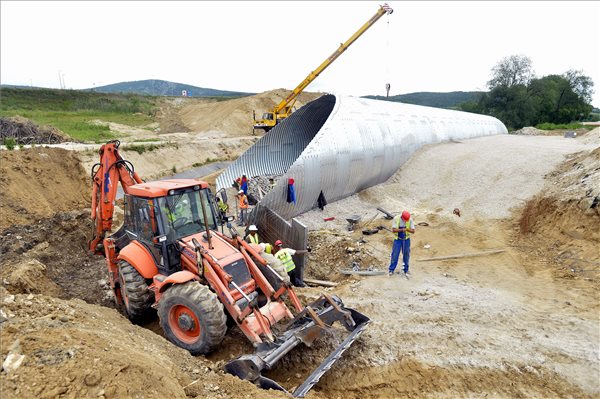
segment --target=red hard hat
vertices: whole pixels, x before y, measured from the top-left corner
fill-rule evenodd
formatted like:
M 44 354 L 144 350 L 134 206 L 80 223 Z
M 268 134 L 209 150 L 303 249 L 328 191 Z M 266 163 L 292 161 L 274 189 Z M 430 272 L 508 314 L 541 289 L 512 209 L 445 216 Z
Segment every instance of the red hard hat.
M 282 246 L 283 244 L 281 240 L 277 240 L 274 244 L 276 246 Z
M 405 210 L 403 211 L 401 216 L 403 220 L 407 221 L 409 220 L 411 215 L 410 214 L 408 211 Z

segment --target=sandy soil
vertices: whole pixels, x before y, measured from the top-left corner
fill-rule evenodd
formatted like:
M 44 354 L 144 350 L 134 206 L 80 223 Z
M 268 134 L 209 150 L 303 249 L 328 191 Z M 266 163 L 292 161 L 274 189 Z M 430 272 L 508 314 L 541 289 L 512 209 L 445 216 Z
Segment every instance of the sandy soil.
M 86 206 L 91 196 L 91 186 L 82 167 L 79 157 L 71 152 L 60 149 L 46 148 L 42 149 L 29 149 L 18 151 L 0 151 L 0 230 L 12 225 L 34 223 L 40 218 L 50 216 L 57 212 L 65 211 Z
M 253 133 L 252 125 L 253 121 L 253 110 L 259 118 L 263 113 L 271 110 L 291 92 L 289 90 L 279 89 L 252 96 L 220 102 L 214 102 L 184 106 L 179 113 L 180 118 L 184 126 L 191 131 L 196 131 L 224 133 L 228 136 L 245 136 Z M 294 107 L 299 108 L 306 103 L 320 97 L 321 93 L 304 92 L 300 94 Z
M 310 392 L 309 398 L 537 397 L 552 398 L 600 397 L 600 275 L 600 213 L 593 200 L 599 196 L 599 130 L 577 139 L 533 136 L 499 136 L 423 148 L 388 182 L 301 217 L 311 228 L 308 276 L 337 281 L 338 287 L 298 289 L 302 301 L 314 299 L 323 291 L 339 295 L 346 304 L 371 317 L 372 325 Z M 2 362 L 25 355 L 18 369 L 0 372 L 3 397 L 200 397 L 213 398 L 286 397 L 279 393 L 261 391 L 252 385 L 222 373 L 223 362 L 253 349 L 238 330 L 230 329 L 220 350 L 208 357 L 194 357 L 164 340 L 155 321 L 144 327 L 134 326 L 112 306 L 103 259 L 89 255 L 86 249 L 91 224 L 88 218 L 89 190 L 87 167 L 93 156 L 56 149 L 40 148 L 8 153 L 2 150 L 2 219 L 0 253 L 0 330 Z M 142 153 L 124 152 L 144 178 L 172 167 L 161 158 L 177 160 L 183 168 L 225 146 L 233 158 L 254 140 L 221 130 L 169 133 L 167 142 L 180 144 Z M 393 213 L 410 208 L 418 224 L 412 247 L 411 280 L 397 276 L 347 277 L 338 272 L 354 263 L 386 270 L 393 237 L 384 230 L 368 237 L 359 230 L 389 224 L 376 209 L 378 205 Z M 342 337 L 339 330 L 309 349 L 297 347 L 269 375 L 290 389 L 302 381 Z M 500 254 L 429 262 L 426 258 L 484 251 L 503 248 Z M 346 232 L 345 216 L 355 213 L 364 216 L 356 231 Z M 462 210 L 460 218 L 451 213 L 456 206 Z M 335 221 L 322 221 L 326 216 L 336 216 Z
M 600 146 L 600 140 L 572 139 L 560 137 L 499 135 L 427 146 L 418 151 L 386 183 L 367 189 L 356 195 L 329 205 L 323 211 L 317 210 L 306 213 L 299 218 L 312 229 L 332 227 L 341 228 L 347 224 L 345 218 L 353 214 L 361 215 L 363 221 L 383 215 L 375 209 L 381 207 L 391 213 L 398 213 L 405 209 L 410 209 L 418 223 L 431 209 L 442 215 L 451 215 L 455 207 L 461 210 L 461 221 L 477 219 L 497 219 L 510 217 L 512 209 L 523 205 L 526 200 L 543 188 L 545 175 L 550 172 L 562 162 L 567 154 L 592 149 Z M 336 217 L 334 221 L 323 222 L 325 217 Z M 589 137 L 597 136 L 596 128 Z

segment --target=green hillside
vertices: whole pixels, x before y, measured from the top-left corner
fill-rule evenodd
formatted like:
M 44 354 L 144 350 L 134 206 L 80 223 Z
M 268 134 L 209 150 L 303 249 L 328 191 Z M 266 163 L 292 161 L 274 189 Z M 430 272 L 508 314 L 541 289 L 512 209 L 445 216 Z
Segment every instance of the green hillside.
M 157 99 L 153 97 L 128 94 L 107 94 L 73 90 L 66 90 L 35 88 L 17 88 L 2 86 L 0 90 L 0 117 L 21 116 L 31 120 L 40 125 L 51 125 L 59 129 L 76 140 L 91 141 L 103 141 L 114 138 L 107 124 L 91 122 L 96 120 L 119 123 L 135 126 L 143 126 L 153 122 L 153 118 L 157 105 Z
M 404 103 L 449 109 L 457 109 L 459 104 L 469 101 L 475 101 L 482 92 L 466 92 L 458 91 L 456 92 L 419 92 L 397 95 L 388 97 L 382 96 L 363 96 L 366 98 Z
M 194 97 L 234 97 L 247 96 L 254 93 L 248 93 L 220 90 L 208 88 L 203 88 L 185 84 L 160 80 L 142 80 L 138 81 L 123 82 L 102 86 L 86 90 L 103 93 L 130 93 L 142 95 L 161 96 L 181 96 L 184 89 L 187 93 L 187 96 Z

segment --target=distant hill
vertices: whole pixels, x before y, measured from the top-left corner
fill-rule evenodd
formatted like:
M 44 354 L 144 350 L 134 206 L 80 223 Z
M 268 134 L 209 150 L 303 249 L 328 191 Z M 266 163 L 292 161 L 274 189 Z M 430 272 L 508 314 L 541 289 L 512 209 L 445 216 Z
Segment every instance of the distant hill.
M 455 109 L 461 103 L 469 101 L 474 101 L 484 92 L 466 92 L 458 91 L 456 92 L 419 92 L 397 95 L 388 97 L 382 96 L 363 96 L 366 98 L 404 103 L 450 109 Z
M 229 91 L 198 87 L 186 84 L 179 83 L 160 80 L 142 80 L 138 81 L 123 82 L 87 89 L 86 90 L 104 93 L 129 93 L 142 95 L 161 96 L 181 96 L 183 90 L 187 91 L 187 95 L 193 97 L 238 97 L 251 95 L 255 93 L 249 93 Z

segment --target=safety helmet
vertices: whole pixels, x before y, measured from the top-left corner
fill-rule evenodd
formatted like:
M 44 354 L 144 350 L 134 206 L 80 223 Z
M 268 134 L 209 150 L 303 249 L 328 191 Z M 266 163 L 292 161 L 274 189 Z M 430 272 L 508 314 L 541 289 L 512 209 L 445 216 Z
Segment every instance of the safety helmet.
M 276 246 L 282 246 L 283 244 L 281 240 L 277 240 L 274 244 Z
M 243 190 L 239 190 L 238 193 L 238 194 L 242 194 L 245 192 Z
M 403 211 L 401 216 L 403 220 L 407 221 L 409 220 L 411 215 L 410 214 L 408 211 L 405 210 Z
M 249 227 L 249 231 L 258 231 L 258 228 L 254 225 L 250 225 Z

